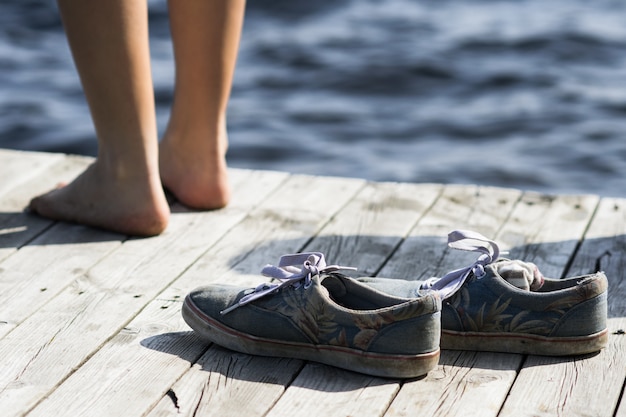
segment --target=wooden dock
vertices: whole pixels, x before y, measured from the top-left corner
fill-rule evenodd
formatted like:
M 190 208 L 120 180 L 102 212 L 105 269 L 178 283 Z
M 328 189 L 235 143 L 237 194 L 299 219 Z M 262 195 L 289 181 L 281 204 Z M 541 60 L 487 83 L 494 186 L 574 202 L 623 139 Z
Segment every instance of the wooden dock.
M 0 416 L 247 416 L 358 416 L 482 416 L 626 416 L 624 389 L 626 377 L 626 199 L 581 195 L 551 195 L 482 186 L 367 182 L 363 180 L 232 169 L 233 201 L 225 210 L 194 212 L 174 202 L 171 224 L 162 236 L 138 239 L 73 224 L 51 221 L 22 212 L 30 198 L 76 176 L 91 162 L 90 158 L 53 154 L 0 150 Z M 380 379 L 300 360 L 253 357 L 202 343 L 180 317 L 181 300 L 192 288 L 212 282 L 259 284 L 263 279 L 258 272 L 266 263 L 275 263 L 282 254 L 308 250 L 324 251 L 329 262 L 359 267 L 359 274 L 414 279 L 440 275 L 471 262 L 476 256 L 446 249 L 447 232 L 458 228 L 475 230 L 498 241 L 514 257 L 537 263 L 546 276 L 559 277 L 605 270 L 609 279 L 609 347 L 589 357 L 561 358 L 473 352 L 442 351 L 439 367 L 423 378 L 408 381 Z

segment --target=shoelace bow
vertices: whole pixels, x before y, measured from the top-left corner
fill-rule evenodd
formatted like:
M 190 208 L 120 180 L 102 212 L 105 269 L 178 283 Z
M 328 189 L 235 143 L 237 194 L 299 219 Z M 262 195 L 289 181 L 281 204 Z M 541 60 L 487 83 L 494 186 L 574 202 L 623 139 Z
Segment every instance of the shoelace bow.
M 464 230 L 456 230 L 448 233 L 448 246 L 455 249 L 482 253 L 472 265 L 449 272 L 444 276 L 440 278 L 431 278 L 422 284 L 421 289 L 425 289 L 434 290 L 438 292 L 442 299 L 450 298 L 463 284 L 471 274 L 479 278 L 485 275 L 485 266 L 497 260 L 500 254 L 499 246 L 495 241 L 491 240 L 476 232 Z
M 318 251 L 305 253 L 285 255 L 280 258 L 278 266 L 268 265 L 264 267 L 262 271 L 263 275 L 276 279 L 280 283 L 264 283 L 256 287 L 253 292 L 244 296 L 236 303 L 220 312 L 223 315 L 251 302 L 288 286 L 308 288 L 311 284 L 312 277 L 324 273 L 329 273 L 341 270 L 356 270 L 356 268 L 334 265 L 326 265 L 324 255 Z M 497 243 L 476 232 L 464 230 L 456 230 L 448 233 L 448 246 L 455 249 L 482 253 L 474 263 L 466 267 L 451 271 L 441 278 L 431 278 L 422 284 L 421 289 L 433 290 L 438 292 L 442 299 L 449 298 L 459 289 L 471 274 L 478 278 L 485 275 L 485 266 L 497 260 L 501 252 Z
M 263 275 L 276 279 L 280 283 L 264 283 L 256 287 L 253 292 L 244 296 L 236 303 L 220 312 L 223 315 L 229 313 L 235 309 L 288 286 L 308 288 L 311 284 L 313 277 L 322 273 L 330 273 L 342 270 L 356 270 L 356 268 L 334 265 L 327 265 L 323 254 L 319 252 L 310 252 L 306 253 L 284 255 L 280 258 L 278 266 L 266 265 L 262 271 Z

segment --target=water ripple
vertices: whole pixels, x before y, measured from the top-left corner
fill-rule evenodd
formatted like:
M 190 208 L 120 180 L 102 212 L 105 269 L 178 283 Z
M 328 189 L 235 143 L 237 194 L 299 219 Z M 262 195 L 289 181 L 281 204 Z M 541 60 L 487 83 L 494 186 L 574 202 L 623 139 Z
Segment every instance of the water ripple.
M 230 149 L 228 157 L 231 166 L 281 170 L 326 175 L 355 176 L 376 180 L 484 184 L 554 192 L 588 192 L 626 197 L 626 35 L 626 3 L 618 0 L 552 0 L 443 0 L 435 2 L 427 0 L 259 0 L 249 2 L 237 71 L 229 111 Z M 47 0 L 6 0 L 0 22 L 0 147 L 96 154 L 94 132 L 54 2 Z M 163 132 L 173 96 L 174 69 L 165 0 L 150 0 L 151 41 L 158 124 Z

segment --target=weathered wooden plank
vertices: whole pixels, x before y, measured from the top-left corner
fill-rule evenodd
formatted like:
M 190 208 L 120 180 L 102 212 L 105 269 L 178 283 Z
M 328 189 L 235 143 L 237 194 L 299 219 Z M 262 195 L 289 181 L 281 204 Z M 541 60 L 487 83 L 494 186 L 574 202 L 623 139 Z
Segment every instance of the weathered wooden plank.
M 51 165 L 56 163 L 64 159 L 64 155 L 51 153 L 28 152 L 4 149 L 0 149 L 0 196 L 12 189 L 21 185 L 37 175 Z
M 14 186 L 0 195 L 0 262 L 14 253 L 20 247 L 33 239 L 55 222 L 34 215 L 30 215 L 24 212 L 31 198 L 42 193 L 54 188 L 60 182 L 67 182 L 83 171 L 92 160 L 91 158 L 67 156 L 55 154 L 34 154 L 38 156 L 33 160 L 36 165 L 23 179 L 18 177 L 17 182 L 13 181 Z M 14 155 L 15 164 L 22 158 L 21 153 Z M 30 157 L 26 157 L 27 162 Z
M 563 415 L 610 416 L 614 414 L 626 379 L 626 338 L 622 333 L 626 326 L 626 293 L 625 270 L 626 256 L 624 252 L 626 245 L 626 199 L 606 199 L 602 200 L 568 274 L 574 276 L 594 272 L 598 269 L 604 270 L 609 280 L 609 346 L 598 354 L 585 357 L 563 358 L 552 358 L 529 356 L 502 410 L 502 416 L 530 416 L 535 415 L 556 416 Z
M 54 163 L 50 163 L 46 164 L 31 174 L 26 176 L 15 186 L 8 190 L 1 196 L 0 203 L 0 209 L 3 211 L 22 211 L 32 197 L 50 190 L 61 184 L 71 181 L 89 165 L 93 162 L 94 158 L 74 155 L 65 155 L 59 159 L 57 154 L 52 154 L 58 157 L 53 158 Z
M 617 387 L 610 387 L 612 372 L 606 375 L 593 371 L 588 362 L 599 356 L 563 357 L 529 356 L 522 369 L 501 412 L 500 416 L 593 416 L 600 417 L 613 415 L 619 397 L 611 397 L 599 391 L 606 391 L 613 394 L 616 389 L 619 393 L 623 386 L 623 377 Z M 607 360 L 609 365 L 617 366 L 621 361 L 623 369 L 623 361 L 602 353 L 602 359 Z M 607 366 L 595 361 L 599 365 L 598 370 Z M 606 404 L 599 404 L 602 399 L 609 400 Z M 593 391 L 585 395 L 584 390 Z M 585 403 L 585 399 L 592 399 L 589 403 Z M 601 399 L 592 398 L 594 394 Z
M 287 181 L 260 206 L 252 211 L 240 222 L 221 238 L 163 293 L 126 327 L 138 329 L 143 322 L 156 322 L 168 329 L 178 329 L 180 318 L 176 315 L 173 322 L 151 316 L 150 312 L 157 310 L 163 301 L 172 300 L 180 301 L 190 289 L 212 280 L 239 281 L 241 276 L 255 276 L 255 284 L 259 278 L 257 271 L 266 263 L 268 253 L 280 248 L 290 247 L 295 242 L 300 242 L 300 247 L 314 235 L 363 185 L 364 181 L 294 176 Z M 149 410 L 190 366 L 186 361 L 170 362 L 172 355 L 179 355 L 173 347 L 166 358 L 144 356 L 145 347 L 136 342 L 125 348 L 123 357 L 106 345 L 72 375 L 42 403 L 34 411 L 40 415 L 54 415 L 62 412 L 74 415 L 139 415 Z M 259 245 L 269 241 L 269 245 L 262 248 L 266 251 L 265 262 L 248 263 L 253 253 L 257 253 Z M 88 403 L 68 404 L 68 400 L 78 391 L 92 400 Z M 243 379 L 260 371 L 246 367 Z M 144 358 L 144 366 L 132 368 L 137 358 Z M 111 378 L 101 375 L 100 369 L 107 365 Z M 137 380 L 154 382 L 137 388 Z M 135 287 L 132 291 L 125 291 L 130 299 L 138 291 Z M 216 213 L 216 220 L 224 221 L 224 213 Z M 197 236 L 206 236 L 207 229 L 197 231 Z M 311 204 L 299 207 L 307 198 L 311 198 Z M 202 214 L 204 223 L 212 213 Z M 125 401 L 127 395 L 133 398 L 132 404 Z M 118 379 L 118 373 L 123 373 L 126 378 Z M 98 379 L 97 384 L 90 383 L 94 378 Z M 198 346 L 207 346 L 198 340 Z M 189 265 L 193 262 L 187 261 L 182 264 Z M 153 269 L 162 269 L 164 264 Z M 147 282 L 154 281 L 147 276 Z M 222 274 L 213 275 L 217 270 Z M 253 188 L 257 183 L 250 182 Z
M 521 196 L 521 191 L 488 187 L 464 186 L 446 186 L 442 196 L 397 250 L 377 276 L 413 280 L 421 280 L 436 276 L 471 262 L 475 259 L 475 255 L 456 251 L 447 251 L 447 234 L 454 229 L 471 229 L 488 236 L 495 236 L 502 224 L 506 221 L 513 207 Z
M 601 270 L 605 272 L 609 281 L 608 304 L 608 317 L 612 319 L 626 317 L 626 199 L 604 198 L 599 205 L 596 214 L 585 235 L 585 239 L 579 249 L 569 271 L 569 275 L 580 275 L 594 272 Z
M 504 248 L 510 250 L 509 258 L 521 259 L 531 261 L 537 264 L 545 276 L 560 278 L 565 272 L 565 268 L 570 262 L 591 220 L 599 202 L 599 197 L 592 195 L 567 195 L 555 196 L 529 192 L 525 194 L 519 208 L 513 214 L 499 235 L 498 240 Z
M 177 277 L 234 225 L 245 217 L 249 209 L 262 199 L 285 179 L 285 174 L 265 174 L 241 171 L 240 180 L 235 179 L 235 193 L 243 197 L 240 204 L 236 196 L 230 207 L 220 211 L 204 212 L 190 212 L 181 208 L 176 210 L 165 233 L 157 237 L 127 240 L 115 251 L 81 275 L 55 297 L 0 340 L 0 354 L 10 365 L 0 371 L 0 407 L 6 415 L 19 415 L 22 411 L 34 406 L 137 314 L 165 287 Z M 64 405 L 55 412 L 47 415 L 65 414 Z M 249 181 L 252 175 L 256 181 Z
M 203 345 L 196 342 L 196 337 L 191 332 L 183 331 L 184 327 L 179 311 L 179 301 L 160 300 L 149 304 L 141 315 L 117 334 L 96 353 L 86 364 L 90 375 L 80 379 L 80 385 L 74 385 L 75 377 L 71 377 L 30 413 L 29 416 L 71 415 L 92 416 L 96 415 L 109 416 L 140 416 L 144 413 L 136 408 L 139 403 L 144 407 L 142 400 L 157 386 L 165 387 L 176 380 L 177 374 L 172 375 L 173 371 L 188 367 L 196 361 L 207 348 Z M 105 404 L 99 403 L 97 399 L 115 397 L 115 401 Z M 84 372 L 83 368 L 78 369 L 78 374 Z M 151 375 L 150 379 L 143 378 L 147 374 Z M 14 415 L 19 415 L 17 407 Z M 110 380 L 118 383 L 109 384 Z
M 359 276 L 372 276 L 378 271 L 400 243 L 404 240 L 413 227 L 434 203 L 442 192 L 442 185 L 388 183 L 369 183 L 341 212 L 337 214 L 321 232 L 305 247 L 306 251 L 319 251 L 325 254 L 328 262 L 357 267 Z
M 148 417 L 217 415 L 221 417 L 262 416 L 267 412 L 267 405 L 276 402 L 302 366 L 302 361 L 283 358 L 270 358 L 236 353 L 213 345 L 167 393 L 148 415 Z
M 359 374 L 320 364 L 309 363 L 288 388 L 285 393 L 267 415 L 268 417 L 325 416 L 379 416 L 384 413 L 393 397 L 399 388 L 399 382 Z
M 423 415 L 434 416 L 493 416 L 497 415 L 502 399 L 512 382 L 515 378 L 520 361 L 516 356 L 503 353 L 466 352 L 443 350 L 438 368 L 428 374 L 424 380 L 406 382 L 388 412 L 384 415 L 397 416 Z M 495 400 L 490 399 L 495 395 Z
M 44 234 L 23 248 L 0 264 L 0 333 L 0 337 L 4 336 L 74 281 L 82 276 L 97 262 L 120 245 L 122 236 L 104 232 L 98 232 L 83 226 L 58 223 Z
M 520 355 L 479 352 L 443 352 L 437 371 L 429 374 L 424 380 L 405 383 L 385 416 L 399 416 L 413 414 L 438 416 L 457 415 L 479 416 L 483 417 L 496 416 L 516 376 L 516 371 L 521 365 L 524 358 Z M 510 249 L 512 254 L 526 254 L 526 260 L 549 265 L 554 273 L 556 269 L 556 262 L 546 255 L 552 250 L 561 258 L 568 252 L 572 254 L 590 219 L 598 200 L 592 196 L 547 198 L 535 193 L 526 193 L 509 214 L 502 213 L 500 225 L 494 221 L 492 227 L 499 232 L 485 235 L 494 236 L 504 249 Z M 438 267 L 445 267 L 438 274 L 464 265 L 457 262 L 450 252 L 445 254 Z M 565 270 L 567 259 L 561 264 L 561 272 Z M 433 392 L 441 393 L 434 396 Z

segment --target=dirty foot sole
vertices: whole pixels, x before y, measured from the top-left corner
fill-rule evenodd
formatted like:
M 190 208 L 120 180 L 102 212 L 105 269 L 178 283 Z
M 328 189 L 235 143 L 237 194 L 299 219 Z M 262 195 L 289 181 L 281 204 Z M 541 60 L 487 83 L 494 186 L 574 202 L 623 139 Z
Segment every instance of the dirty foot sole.
M 488 351 L 554 356 L 578 355 L 596 352 L 607 346 L 608 340 L 608 328 L 597 333 L 585 336 L 569 337 L 547 337 L 538 335 L 522 334 L 475 332 L 459 332 L 447 330 L 442 330 L 441 341 L 441 348 L 453 350 Z
M 440 349 L 427 353 L 415 355 L 404 355 L 369 352 L 338 346 L 328 345 L 316 345 L 263 338 L 240 332 L 225 325 L 204 314 L 190 299 L 186 298 L 182 308 L 182 315 L 187 324 L 201 337 L 219 345 L 235 351 L 262 356 L 283 357 L 314 361 L 369 375 L 390 378 L 413 378 L 425 375 L 437 366 L 440 354 Z

